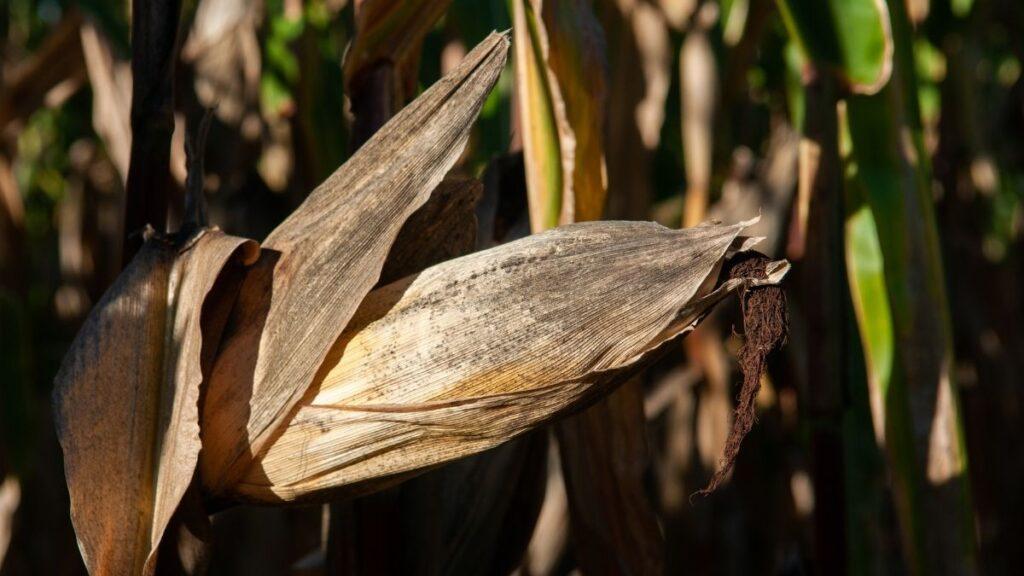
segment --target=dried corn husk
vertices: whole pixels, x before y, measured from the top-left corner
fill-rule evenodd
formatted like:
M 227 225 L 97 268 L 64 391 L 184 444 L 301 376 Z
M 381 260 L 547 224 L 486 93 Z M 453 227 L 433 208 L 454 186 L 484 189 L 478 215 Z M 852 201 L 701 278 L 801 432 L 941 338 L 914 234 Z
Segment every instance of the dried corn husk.
M 198 414 L 204 330 L 200 322 L 205 300 L 230 259 L 251 263 L 256 253 L 256 243 L 209 229 L 181 245 L 158 238 L 150 239 L 89 315 L 64 360 L 56 379 L 54 396 L 56 424 L 65 459 L 65 471 L 71 499 L 71 514 L 86 567 L 94 574 L 151 573 L 155 566 L 155 552 L 169 521 L 193 477 L 200 449 Z
M 406 473 L 490 448 L 607 392 L 625 371 L 663 343 L 692 328 L 711 306 L 741 284 L 733 280 L 714 287 L 722 261 L 736 241 L 746 223 L 730 226 L 702 226 L 676 232 L 652 223 L 607 222 L 570 225 L 448 262 L 370 292 L 333 348 L 316 378 L 279 437 L 268 443 L 228 494 L 244 500 L 270 502 L 312 498 L 320 492 Z M 778 262 L 769 282 L 778 282 L 787 266 Z

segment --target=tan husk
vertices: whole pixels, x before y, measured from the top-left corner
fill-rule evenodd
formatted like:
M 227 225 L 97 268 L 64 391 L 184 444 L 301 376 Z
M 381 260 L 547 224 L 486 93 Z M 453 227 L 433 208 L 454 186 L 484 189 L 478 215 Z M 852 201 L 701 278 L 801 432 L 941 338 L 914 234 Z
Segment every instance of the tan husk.
M 55 381 L 54 402 L 58 435 L 64 454 L 65 472 L 71 500 L 71 514 L 83 558 L 91 574 L 151 573 L 155 564 L 155 552 L 170 519 L 192 479 L 200 450 L 198 401 L 202 377 L 200 358 L 204 336 L 199 322 L 205 299 L 230 258 L 251 262 L 257 250 L 254 242 L 207 229 L 180 246 L 158 237 L 149 240 L 87 318 L 63 362 Z
M 211 377 L 203 413 L 202 476 L 208 490 L 217 493 L 232 485 L 251 464 L 251 458 L 276 436 L 299 399 L 305 394 L 327 353 L 364 297 L 377 281 L 389 249 L 404 221 L 424 203 L 462 152 L 473 121 L 505 63 L 509 40 L 505 35 L 493 33 L 475 48 L 452 73 L 439 81 L 377 132 L 350 160 L 310 194 L 309 198 L 266 239 L 261 257 L 245 281 Z
M 240 482 L 227 488 L 228 495 L 250 501 L 274 502 L 313 498 L 320 492 L 413 471 L 492 447 L 608 391 L 625 369 L 668 340 L 692 328 L 711 306 L 745 281 L 728 281 L 715 288 L 718 272 L 729 248 L 744 249 L 751 243 L 736 241 L 745 224 L 672 230 L 647 222 L 602 222 L 571 225 L 448 262 L 371 292 L 336 343 L 314 382 L 281 434 L 260 451 Z M 777 283 L 787 268 L 778 262 L 766 283 Z

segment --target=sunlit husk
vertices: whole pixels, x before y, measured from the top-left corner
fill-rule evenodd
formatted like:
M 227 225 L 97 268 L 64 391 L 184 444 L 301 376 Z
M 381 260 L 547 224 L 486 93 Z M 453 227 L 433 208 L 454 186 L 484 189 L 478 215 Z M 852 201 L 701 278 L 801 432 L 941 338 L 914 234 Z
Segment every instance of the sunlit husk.
M 581 407 L 612 388 L 624 372 L 668 340 L 692 328 L 711 306 L 741 284 L 734 280 L 715 286 L 720 266 L 731 247 L 746 248 L 749 242 L 736 242 L 744 225 L 706 226 L 677 231 L 649 223 L 607 222 L 568 226 L 435 266 L 420 274 L 375 290 L 363 302 L 281 434 L 261 453 L 229 494 L 247 500 L 274 501 L 310 498 L 322 492 L 424 468 L 492 447 L 563 413 Z M 781 262 L 768 282 L 778 282 L 786 268 Z

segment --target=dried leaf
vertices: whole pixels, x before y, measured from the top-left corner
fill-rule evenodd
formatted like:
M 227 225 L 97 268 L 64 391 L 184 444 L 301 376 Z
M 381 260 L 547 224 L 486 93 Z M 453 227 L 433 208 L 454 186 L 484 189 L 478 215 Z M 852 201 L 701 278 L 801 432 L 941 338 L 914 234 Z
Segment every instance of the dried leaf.
M 193 477 L 200 447 L 198 405 L 204 335 L 199 324 L 205 300 L 229 260 L 249 262 L 255 257 L 255 243 L 207 229 L 180 247 L 158 238 L 150 239 L 90 314 L 64 360 L 55 382 L 55 418 L 65 460 L 65 471 L 71 499 L 71 514 L 84 560 L 91 573 L 151 573 L 155 564 L 155 552 L 169 521 Z
M 195 95 L 203 106 L 215 108 L 218 119 L 229 125 L 238 126 L 247 113 L 256 114 L 258 105 L 262 55 L 257 31 L 262 19 L 262 10 L 254 7 L 250 0 L 202 0 L 198 4 L 190 33 L 182 49 L 182 59 L 192 64 L 195 70 Z
M 245 500 L 269 502 L 311 498 L 318 492 L 402 474 L 490 448 L 608 392 L 623 371 L 668 340 L 691 329 L 709 307 L 743 283 L 732 280 L 714 288 L 721 262 L 745 225 L 699 227 L 675 232 L 650 223 L 613 222 L 568 226 L 435 266 L 420 274 L 370 292 L 338 341 L 282 434 L 268 443 L 229 495 Z M 769 282 L 778 282 L 786 268 L 778 264 Z
M 264 254 L 247 277 L 214 368 L 203 414 L 204 449 L 201 465 L 205 487 L 216 494 L 228 490 L 252 464 L 252 455 L 261 453 L 280 432 L 298 402 L 306 392 L 323 360 L 368 291 L 377 281 L 389 249 L 405 220 L 421 206 L 462 152 L 471 125 L 505 63 L 509 40 L 505 35 L 493 33 L 468 55 L 460 66 L 399 113 L 322 185 L 266 239 Z
M 474 208 L 482 192 L 482 184 L 477 179 L 455 176 L 446 177 L 432 193 L 428 201 L 405 222 L 387 256 L 378 285 L 390 283 L 410 274 L 417 273 L 430 266 L 473 251 L 476 241 L 477 220 Z
M 608 574 L 663 574 L 663 542 L 655 514 L 644 489 L 644 475 L 648 465 L 642 382 L 634 377 L 614 393 L 576 417 L 564 419 L 556 428 L 559 443 L 578 561 L 583 572 L 589 575 Z
M 609 189 L 613 191 L 608 198 L 607 217 L 627 219 L 646 219 L 653 194 L 651 179 L 653 149 L 657 149 L 665 114 L 665 102 L 669 88 L 673 53 L 665 19 L 660 10 L 649 4 L 620 0 L 613 3 L 605 3 L 602 22 L 608 36 L 610 77 L 608 99 L 606 152 Z
M 587 2 L 580 0 L 542 3 L 538 0 L 516 0 L 514 4 L 516 84 L 522 121 L 522 134 L 530 203 L 531 227 L 536 231 L 571 222 L 597 219 L 603 213 L 607 184 L 603 145 L 606 58 L 603 33 Z
M 85 65 L 93 98 L 92 124 L 97 134 L 102 138 L 106 151 L 121 177 L 122 184 L 126 181 L 130 158 L 131 138 L 130 119 L 132 78 L 129 64 L 115 59 L 110 43 L 100 29 L 90 21 L 85 21 L 81 28 L 81 42 Z
M 706 219 L 711 186 L 715 104 L 718 90 L 718 76 L 716 59 L 708 35 L 710 30 L 717 22 L 717 5 L 709 3 L 704 5 L 697 13 L 692 26 L 683 43 L 680 54 L 680 90 L 682 102 L 682 127 L 684 158 L 687 180 L 683 225 L 687 227 L 696 225 Z

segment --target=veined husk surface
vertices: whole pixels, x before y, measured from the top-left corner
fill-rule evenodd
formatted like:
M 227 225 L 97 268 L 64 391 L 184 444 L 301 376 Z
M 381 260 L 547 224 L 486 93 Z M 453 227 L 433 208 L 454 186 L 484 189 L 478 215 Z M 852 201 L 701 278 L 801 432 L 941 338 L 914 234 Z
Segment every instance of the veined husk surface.
M 745 282 L 734 279 L 716 286 L 720 266 L 731 248 L 746 249 L 753 241 L 739 236 L 746 223 L 729 226 L 710 225 L 675 231 L 647 222 L 602 222 L 570 225 L 432 267 L 422 273 L 374 290 L 363 301 L 279 437 L 257 456 L 242 480 L 229 491 L 232 497 L 258 501 L 297 500 L 328 490 L 409 472 L 490 448 L 608 392 L 624 372 L 665 342 L 693 328 L 710 307 Z M 779 261 L 765 282 L 777 284 L 789 265 Z

